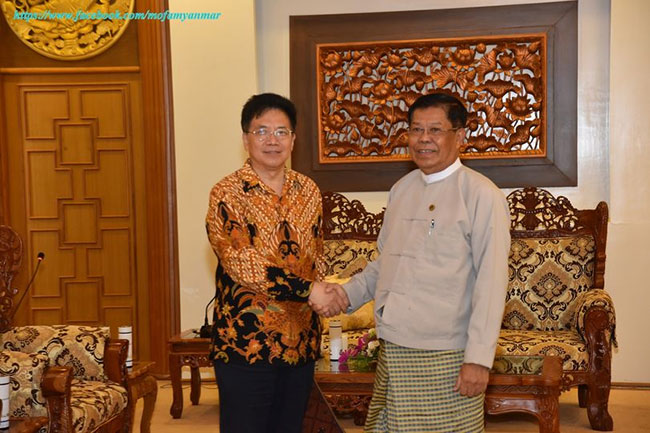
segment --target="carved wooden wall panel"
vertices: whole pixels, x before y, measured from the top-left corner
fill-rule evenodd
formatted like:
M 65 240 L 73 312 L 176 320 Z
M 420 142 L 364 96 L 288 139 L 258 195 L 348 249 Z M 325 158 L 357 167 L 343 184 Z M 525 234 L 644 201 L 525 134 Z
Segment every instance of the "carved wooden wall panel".
M 130 123 L 132 107 L 135 102 L 131 82 L 113 82 L 92 84 L 66 83 L 18 84 L 7 86 L 6 93 L 17 98 L 19 126 L 13 133 L 14 145 L 21 147 L 25 187 L 27 249 L 30 253 L 44 251 L 47 257 L 32 288 L 29 321 L 33 323 L 78 323 L 110 326 L 114 329 L 125 324 L 135 325 L 135 310 L 137 303 L 136 223 L 134 210 L 133 127 Z M 34 266 L 34 254 L 29 254 L 26 258 L 27 270 Z
M 358 44 L 319 44 L 317 48 L 318 101 L 319 109 L 319 157 L 321 163 L 396 161 L 411 159 L 408 153 L 408 108 L 419 96 L 437 90 L 444 90 L 466 101 L 469 113 L 466 145 L 461 151 L 462 159 L 511 158 L 546 155 L 546 38 L 544 33 L 539 35 L 469 38 L 455 38 Z
M 577 180 L 577 1 L 548 3 L 380 13 L 298 16 L 290 17 L 291 97 L 296 104 L 300 119 L 296 132 L 297 144 L 292 154 L 292 167 L 314 179 L 323 191 L 384 191 L 415 167 L 408 156 L 406 142 L 408 108 L 418 96 L 437 90 L 456 94 L 466 100 L 470 113 L 467 128 L 467 143 L 461 154 L 464 164 L 484 174 L 501 187 L 542 186 L 576 186 Z

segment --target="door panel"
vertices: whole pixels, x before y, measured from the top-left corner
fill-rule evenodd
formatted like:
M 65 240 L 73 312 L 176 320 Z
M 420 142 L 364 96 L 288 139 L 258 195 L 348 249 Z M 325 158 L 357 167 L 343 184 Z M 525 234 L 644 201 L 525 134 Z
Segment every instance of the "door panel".
M 8 178 L 22 185 L 12 185 L 9 197 L 10 220 L 25 239 L 25 270 L 35 268 L 38 251 L 46 254 L 30 293 L 14 322 L 40 324 L 67 323 L 110 326 L 113 336 L 117 337 L 117 326 L 130 325 L 134 326 L 135 356 L 146 359 L 148 344 L 138 347 L 143 338 L 148 340 L 148 315 L 146 309 L 139 311 L 138 300 L 147 298 L 145 255 L 136 249 L 146 247 L 145 207 L 135 205 L 144 199 L 143 176 L 134 172 L 143 170 L 143 144 L 139 74 L 43 75 L 11 75 L 4 78 L 2 95 L 6 118 L 6 144 L 9 149 Z

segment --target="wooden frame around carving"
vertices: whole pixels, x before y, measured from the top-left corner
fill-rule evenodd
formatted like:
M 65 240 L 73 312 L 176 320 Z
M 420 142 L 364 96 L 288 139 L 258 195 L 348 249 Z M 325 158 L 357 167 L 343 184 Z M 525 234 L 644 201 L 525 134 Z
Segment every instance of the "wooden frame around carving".
M 291 59 L 291 97 L 298 109 L 297 144 L 294 149 L 292 159 L 293 168 L 313 178 L 323 190 L 346 191 L 377 191 L 389 189 L 395 181 L 416 166 L 410 161 L 386 162 L 369 162 L 323 163 L 318 160 L 318 109 L 317 44 L 367 43 L 374 41 L 381 43 L 393 41 L 508 35 L 544 34 L 547 40 L 546 155 L 536 157 L 484 158 L 464 161 L 465 164 L 483 173 L 501 187 L 544 186 L 577 186 L 577 2 L 569 1 L 540 4 L 420 11 L 290 17 Z

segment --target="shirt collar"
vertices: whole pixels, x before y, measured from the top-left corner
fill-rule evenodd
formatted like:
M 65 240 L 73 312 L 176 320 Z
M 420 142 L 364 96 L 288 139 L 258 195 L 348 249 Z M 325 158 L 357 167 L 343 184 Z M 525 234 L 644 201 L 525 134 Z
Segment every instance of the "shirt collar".
M 248 190 L 252 189 L 256 187 L 269 192 L 272 192 L 268 186 L 263 182 L 253 168 L 249 159 L 247 159 L 240 171 L 242 180 L 246 186 Z M 299 180 L 295 171 L 284 167 L 285 175 L 285 186 L 284 190 L 288 190 L 287 187 L 299 187 Z
M 426 184 L 430 184 L 444 179 L 452 174 L 462 166 L 461 161 L 460 163 L 460 158 L 457 157 L 455 161 L 449 166 L 441 171 L 429 174 L 428 175 L 422 172 L 420 172 L 423 180 Z

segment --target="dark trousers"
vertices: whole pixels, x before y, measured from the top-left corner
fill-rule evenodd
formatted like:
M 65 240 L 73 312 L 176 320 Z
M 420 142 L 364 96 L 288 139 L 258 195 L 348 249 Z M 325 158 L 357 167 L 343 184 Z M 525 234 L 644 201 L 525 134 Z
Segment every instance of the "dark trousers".
M 215 360 L 214 365 L 219 393 L 220 415 L 220 433 L 301 433 L 303 420 L 313 382 L 314 362 L 298 367 L 252 366 L 236 365 Z

